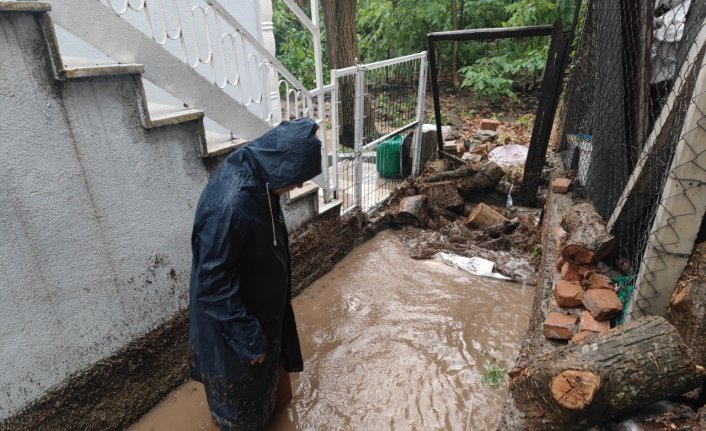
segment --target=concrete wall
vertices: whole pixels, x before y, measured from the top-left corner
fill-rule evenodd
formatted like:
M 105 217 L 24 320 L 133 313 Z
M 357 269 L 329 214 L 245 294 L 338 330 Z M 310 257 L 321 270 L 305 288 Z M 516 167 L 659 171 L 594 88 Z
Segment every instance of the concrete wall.
M 196 148 L 201 124 L 197 121 L 151 130 L 141 128 L 135 96 L 140 84 L 138 76 L 132 75 L 54 82 L 48 54 L 37 23 L 31 14 L 0 14 L 0 128 L 3 155 L 0 159 L 0 330 L 0 421 L 76 371 L 109 354 L 186 306 L 191 254 L 189 240 L 194 208 L 208 176 Z

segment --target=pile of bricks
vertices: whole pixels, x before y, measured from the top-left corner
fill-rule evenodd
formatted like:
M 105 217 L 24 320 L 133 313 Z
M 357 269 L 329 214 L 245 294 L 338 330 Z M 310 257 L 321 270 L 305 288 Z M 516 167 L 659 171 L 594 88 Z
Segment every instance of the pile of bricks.
M 610 330 L 610 321 L 622 313 L 622 304 L 615 291 L 615 287 L 610 278 L 600 273 L 596 265 L 574 265 L 566 261 L 558 255 L 553 271 L 553 300 L 550 308 L 550 312 L 543 325 L 543 332 L 546 339 L 567 340 L 578 342 L 590 334 L 604 332 Z M 558 242 L 566 235 L 562 228 L 558 228 L 556 235 Z
M 476 131 L 470 140 L 452 140 L 444 141 L 443 147 L 445 152 L 459 156 L 466 160 L 474 162 L 479 162 L 485 157 L 496 144 L 498 133 L 497 129 L 501 125 L 501 121 L 490 119 L 482 119 L 479 130 Z

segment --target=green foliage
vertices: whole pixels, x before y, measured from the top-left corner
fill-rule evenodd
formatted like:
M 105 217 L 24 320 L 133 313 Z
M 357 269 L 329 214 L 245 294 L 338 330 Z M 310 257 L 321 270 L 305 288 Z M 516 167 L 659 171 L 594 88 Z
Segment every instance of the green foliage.
M 499 367 L 495 362 L 491 360 L 484 364 L 484 370 L 482 381 L 487 384 L 492 388 L 495 389 L 499 388 L 504 379 L 506 373 L 506 369 Z
M 528 128 L 532 128 L 534 123 L 534 118 L 535 118 L 534 114 L 526 114 L 518 118 L 517 123 Z
M 442 125 L 446 125 L 448 126 L 453 125 L 452 121 L 444 111 L 442 111 L 441 114 L 441 121 Z
M 316 82 L 314 52 L 312 34 L 300 23 L 297 18 L 281 0 L 274 0 L 273 5 L 273 21 L 276 46 L 276 57 L 296 78 L 300 80 L 307 89 L 314 89 Z M 322 57 L 326 59 L 326 44 L 325 35 L 322 31 Z M 325 60 L 323 65 L 325 77 L 329 73 L 328 66 Z M 308 15 L 310 10 L 308 5 L 305 11 Z
M 415 53 L 426 49 L 426 35 L 430 32 L 451 30 L 453 19 L 449 0 L 357 0 L 357 27 L 360 61 L 365 63 Z M 536 85 L 545 65 L 549 38 L 530 38 L 526 40 L 503 40 L 495 42 L 463 42 L 458 44 L 458 64 L 464 88 L 472 88 L 477 98 L 488 98 L 495 101 L 502 97 L 516 98 L 516 92 Z M 457 10 L 456 22 L 459 28 L 477 28 L 523 26 L 549 24 L 560 18 L 566 23 L 572 22 L 575 0 L 456 0 Z M 309 88 L 313 88 L 315 81 L 313 45 L 310 34 L 298 21 L 281 0 L 274 0 L 274 23 L 278 59 Z M 437 48 L 442 72 L 450 72 L 453 43 L 438 43 Z M 305 12 L 310 5 L 306 1 Z
M 418 52 L 426 49 L 426 34 L 433 31 L 450 30 L 449 0 L 435 0 L 420 2 L 416 0 L 357 0 L 357 30 L 359 37 L 359 49 L 362 62 L 370 62 Z
M 474 91 L 477 98 L 488 98 L 496 102 L 500 95 L 516 99 L 514 88 L 522 88 L 534 84 L 541 74 L 546 60 L 546 45 L 523 53 L 514 53 L 508 49 L 506 54 L 490 57 L 482 57 L 470 66 L 462 67 L 459 71 L 463 76 L 462 88 L 471 87 Z
M 543 251 L 543 248 L 541 244 L 536 244 L 534 248 L 533 249 L 533 257 L 537 258 L 541 256 Z

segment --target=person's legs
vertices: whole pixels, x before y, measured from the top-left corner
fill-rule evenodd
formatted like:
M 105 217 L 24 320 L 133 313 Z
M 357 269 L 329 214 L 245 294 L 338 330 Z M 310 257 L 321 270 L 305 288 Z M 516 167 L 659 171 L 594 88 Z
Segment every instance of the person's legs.
M 262 430 L 272 414 L 275 408 L 277 393 L 277 383 L 280 348 L 279 338 L 268 337 L 269 346 L 262 364 L 247 365 L 243 369 L 241 375 L 231 382 L 226 382 L 219 379 L 210 380 L 204 379 L 204 386 L 215 429 L 219 431 L 239 431 Z
M 284 363 L 280 360 L 277 372 L 278 377 L 277 384 L 277 395 L 275 405 L 275 411 L 278 411 L 287 406 L 293 398 L 292 388 L 291 383 L 290 377 L 284 368 Z

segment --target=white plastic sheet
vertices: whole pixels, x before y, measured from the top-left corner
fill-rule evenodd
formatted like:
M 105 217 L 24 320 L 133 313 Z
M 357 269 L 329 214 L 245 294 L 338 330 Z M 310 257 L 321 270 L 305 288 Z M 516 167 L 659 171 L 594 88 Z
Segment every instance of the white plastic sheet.
M 479 257 L 466 257 L 443 252 L 440 252 L 435 255 L 435 259 L 447 264 L 468 272 L 475 275 L 500 279 L 505 280 L 512 280 L 512 279 L 501 274 L 493 272 L 496 263 Z

